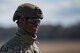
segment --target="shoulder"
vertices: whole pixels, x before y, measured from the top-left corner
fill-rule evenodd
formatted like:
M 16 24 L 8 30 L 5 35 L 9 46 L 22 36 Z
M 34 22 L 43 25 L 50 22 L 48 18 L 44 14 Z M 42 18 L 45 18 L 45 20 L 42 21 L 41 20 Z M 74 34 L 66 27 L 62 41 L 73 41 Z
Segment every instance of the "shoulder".
M 35 53 L 41 53 L 40 50 L 35 42 L 34 43 L 32 47 L 34 52 Z
M 19 48 L 20 40 L 16 37 L 14 37 L 12 38 L 3 45 L 2 46 L 0 49 L 0 53 L 3 51 L 5 52 L 10 51 L 12 51 L 15 47 L 18 48 Z

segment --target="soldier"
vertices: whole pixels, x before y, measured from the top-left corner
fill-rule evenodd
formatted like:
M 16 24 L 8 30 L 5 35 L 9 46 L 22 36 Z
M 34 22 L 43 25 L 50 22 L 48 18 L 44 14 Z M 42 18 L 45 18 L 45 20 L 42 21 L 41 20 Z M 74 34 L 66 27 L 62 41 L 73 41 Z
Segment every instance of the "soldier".
M 16 20 L 16 22 L 18 26 L 18 31 L 17 31 L 15 36 L 5 43 L 0 49 L 0 53 L 40 53 L 40 51 L 36 44 L 35 43 L 37 36 L 36 34 L 38 30 L 40 23 L 43 18 L 42 12 L 40 8 L 35 5 L 29 3 L 25 3 L 21 5 L 20 5 L 15 12 L 13 18 L 14 23 Z

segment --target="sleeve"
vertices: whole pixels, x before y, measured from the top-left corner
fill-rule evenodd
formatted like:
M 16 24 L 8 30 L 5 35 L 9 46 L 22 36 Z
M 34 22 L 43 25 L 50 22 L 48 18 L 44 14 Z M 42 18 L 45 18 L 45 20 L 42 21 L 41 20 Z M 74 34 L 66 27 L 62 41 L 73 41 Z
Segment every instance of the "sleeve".
M 0 53 L 20 53 L 20 46 L 18 40 L 15 39 L 17 38 L 13 38 L 11 39 L 6 42 L 5 43 L 5 44 L 1 46 L 0 51 Z
M 0 49 L 0 53 L 20 53 L 20 48 L 18 46 L 14 46 L 16 47 L 5 45 L 7 46 L 2 46 Z
M 3 45 L 0 49 L 0 53 L 13 53 L 13 49 L 8 47 L 9 46 Z

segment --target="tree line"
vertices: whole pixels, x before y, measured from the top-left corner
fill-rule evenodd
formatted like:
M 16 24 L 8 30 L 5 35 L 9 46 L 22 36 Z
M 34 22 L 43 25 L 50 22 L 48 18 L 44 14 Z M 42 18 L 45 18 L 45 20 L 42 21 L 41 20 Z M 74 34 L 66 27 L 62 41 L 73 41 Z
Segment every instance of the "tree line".
M 66 28 L 60 25 L 55 26 L 49 25 L 41 25 L 37 34 L 38 35 L 38 39 L 41 40 L 49 40 L 62 39 L 80 39 L 80 24 L 78 25 L 77 25 L 69 27 Z M 2 28 L 1 26 L 0 31 L 0 40 L 5 40 L 13 36 L 14 36 L 15 32 L 16 34 L 17 28 L 18 27 L 6 28 Z

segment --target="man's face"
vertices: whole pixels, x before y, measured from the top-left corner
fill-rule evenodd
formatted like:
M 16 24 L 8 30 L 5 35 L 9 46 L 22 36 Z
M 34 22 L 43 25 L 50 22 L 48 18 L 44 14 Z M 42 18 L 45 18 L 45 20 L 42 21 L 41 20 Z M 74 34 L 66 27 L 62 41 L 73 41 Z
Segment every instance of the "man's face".
M 28 19 L 26 25 L 27 23 L 26 27 L 31 31 L 29 32 L 36 33 L 37 33 L 37 31 L 39 27 L 41 19 Z
M 24 18 L 20 19 L 22 24 L 20 25 L 20 29 L 21 28 L 34 34 L 38 32 L 37 31 L 39 27 L 41 19 L 29 19 Z

